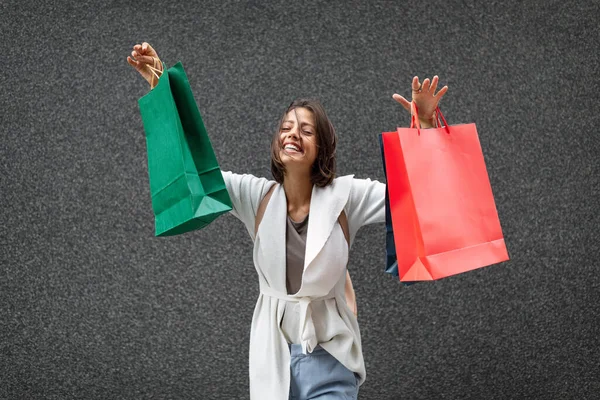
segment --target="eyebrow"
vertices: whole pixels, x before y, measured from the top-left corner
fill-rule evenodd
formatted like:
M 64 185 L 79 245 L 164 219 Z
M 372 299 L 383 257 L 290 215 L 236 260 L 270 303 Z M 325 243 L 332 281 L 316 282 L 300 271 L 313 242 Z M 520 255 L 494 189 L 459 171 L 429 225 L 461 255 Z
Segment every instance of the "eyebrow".
M 301 126 L 307 125 L 314 128 L 314 125 L 311 124 L 307 122 L 301 122 Z M 283 123 L 292 123 L 293 125 L 294 121 L 292 120 L 284 120 Z

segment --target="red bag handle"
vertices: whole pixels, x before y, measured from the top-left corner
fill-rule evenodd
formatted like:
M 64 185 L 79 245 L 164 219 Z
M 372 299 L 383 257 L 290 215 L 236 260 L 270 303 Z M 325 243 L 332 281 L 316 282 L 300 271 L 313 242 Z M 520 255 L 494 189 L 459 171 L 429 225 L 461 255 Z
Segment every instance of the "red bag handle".
M 411 106 L 412 110 L 411 115 L 411 122 L 410 127 L 411 129 L 416 127 L 417 131 L 420 136 L 420 128 L 421 130 L 420 122 L 418 118 L 418 109 L 415 103 L 411 101 Z M 442 122 L 443 120 L 443 125 L 447 133 L 450 134 L 449 126 L 443 114 L 438 106 L 435 110 L 435 119 L 437 123 L 438 127 L 442 126 Z

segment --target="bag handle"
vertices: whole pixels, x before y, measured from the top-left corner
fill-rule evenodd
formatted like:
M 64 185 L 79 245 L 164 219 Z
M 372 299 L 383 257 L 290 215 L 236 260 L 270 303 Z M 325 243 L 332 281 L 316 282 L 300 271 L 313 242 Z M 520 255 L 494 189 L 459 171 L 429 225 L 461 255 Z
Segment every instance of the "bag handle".
M 164 70 L 164 66 L 163 64 L 162 69 L 158 69 L 156 68 L 157 58 L 153 57 L 153 66 L 147 65 L 146 66 L 153 74 L 153 76 L 151 80 L 151 88 L 155 88 L 154 81 L 154 76 L 156 76 L 157 82 L 160 78 Z M 161 74 L 159 76 L 158 72 L 159 73 Z
M 450 133 L 450 131 L 449 126 L 443 114 L 439 108 L 439 105 L 435 110 L 438 121 L 440 120 L 440 116 L 443 123 L 443 125 L 449 135 Z M 438 124 L 441 125 L 441 124 L 442 123 Z
M 410 128 L 416 128 L 419 136 L 420 134 L 421 126 L 420 121 L 418 117 L 418 108 L 414 100 L 411 104 L 411 121 Z M 438 105 L 434 111 L 435 115 L 435 120 L 437 124 L 436 128 L 442 126 L 442 120 L 443 122 L 443 126 L 448 134 L 450 134 L 450 130 L 446 120 Z

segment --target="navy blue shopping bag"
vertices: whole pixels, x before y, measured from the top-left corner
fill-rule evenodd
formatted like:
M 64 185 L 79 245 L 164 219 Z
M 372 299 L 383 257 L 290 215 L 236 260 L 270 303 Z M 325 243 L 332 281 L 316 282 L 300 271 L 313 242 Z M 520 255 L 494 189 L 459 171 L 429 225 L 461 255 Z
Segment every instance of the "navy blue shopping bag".
M 392 224 L 392 220 L 389 199 L 389 193 L 387 189 L 387 183 L 386 185 L 385 207 L 386 241 L 386 261 L 385 272 L 395 277 L 399 277 L 394 235 Z M 387 178 L 385 159 L 382 136 L 380 133 L 379 140 L 382 158 L 384 176 Z M 410 286 L 415 282 L 400 282 L 405 286 Z

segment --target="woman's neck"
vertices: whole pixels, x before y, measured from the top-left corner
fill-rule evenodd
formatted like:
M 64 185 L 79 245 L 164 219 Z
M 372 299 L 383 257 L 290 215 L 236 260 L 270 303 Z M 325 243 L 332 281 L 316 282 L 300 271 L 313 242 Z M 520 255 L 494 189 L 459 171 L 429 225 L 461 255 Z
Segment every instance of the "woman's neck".
M 293 220 L 297 221 L 301 220 L 309 214 L 310 204 L 313 186 L 309 174 L 297 174 L 287 173 L 284 178 L 283 186 L 287 202 L 287 209 L 288 213 Z

